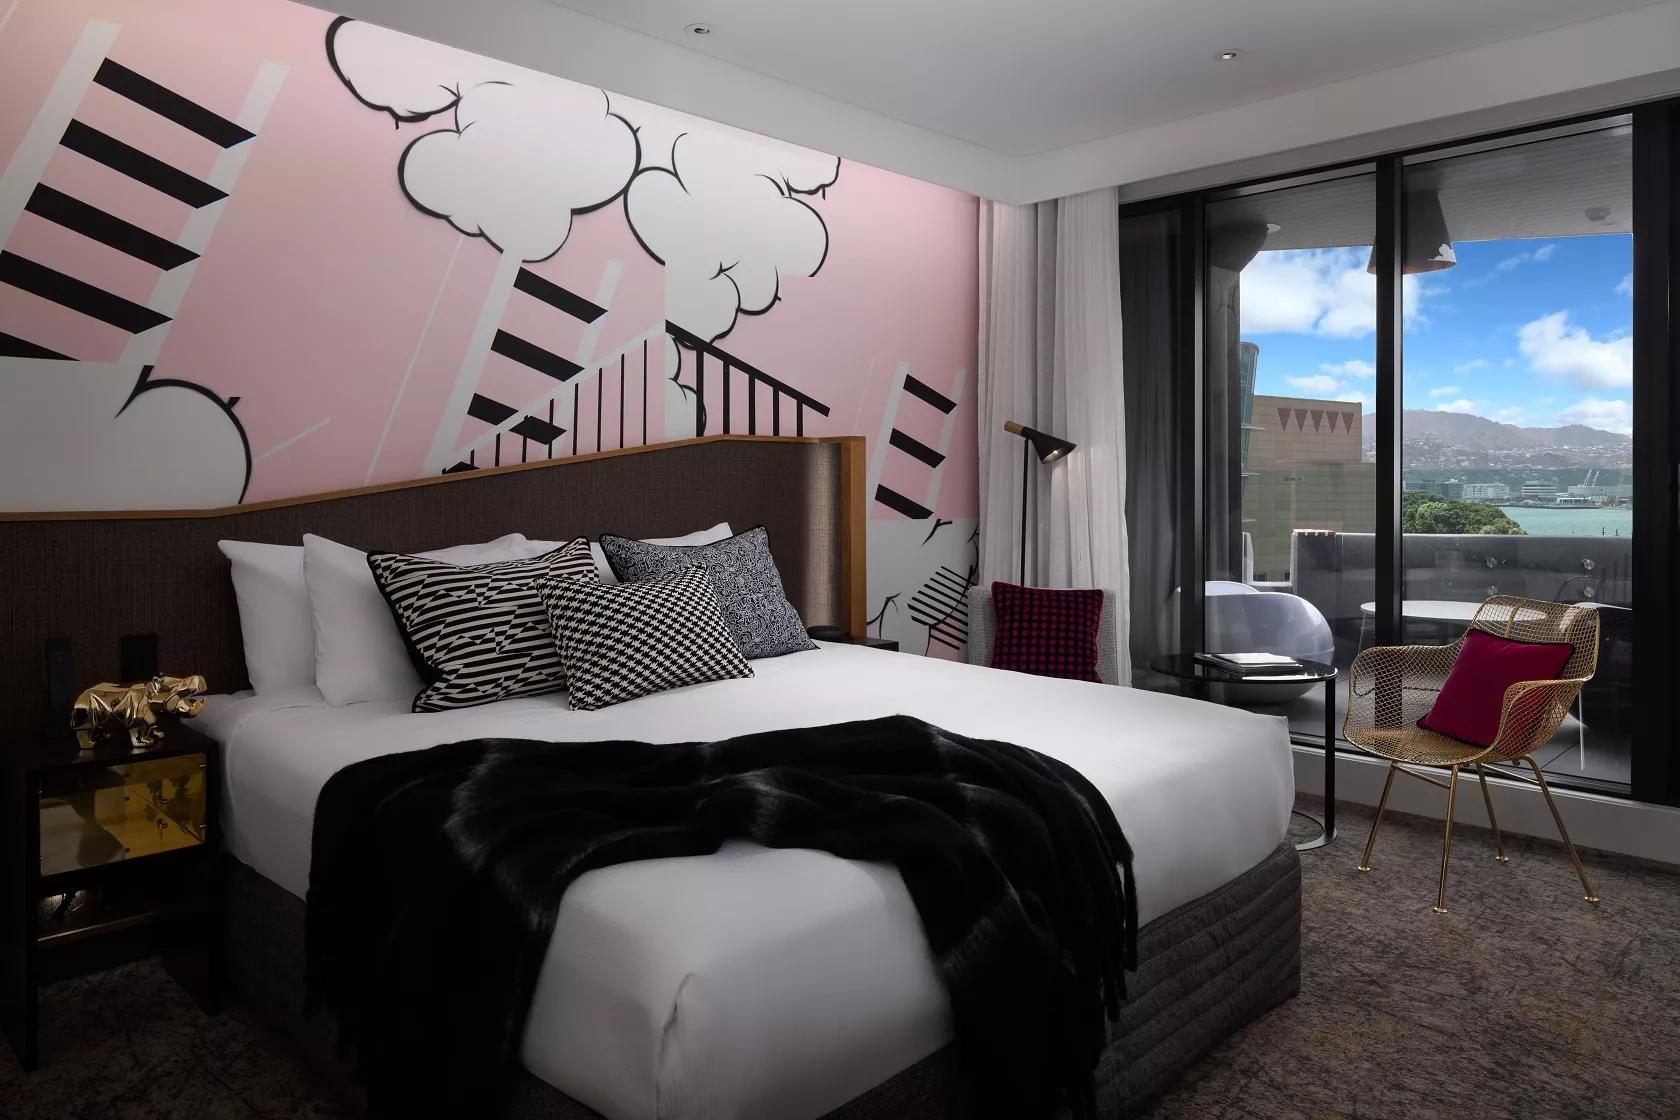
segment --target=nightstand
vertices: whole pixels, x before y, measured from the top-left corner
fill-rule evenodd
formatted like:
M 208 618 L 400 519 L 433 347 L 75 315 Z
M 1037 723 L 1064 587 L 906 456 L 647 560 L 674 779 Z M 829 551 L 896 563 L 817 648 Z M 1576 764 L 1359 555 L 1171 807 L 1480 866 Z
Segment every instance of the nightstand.
M 898 641 L 864 635 L 860 637 L 851 635 L 839 627 L 831 626 L 816 626 L 808 628 L 807 633 L 813 640 L 844 644 L 850 644 L 893 652 L 899 652 Z
M 216 742 L 182 721 L 166 720 L 164 737 L 152 747 L 134 750 L 121 732 L 82 752 L 73 736 L 15 743 L 0 749 L 0 980 L 0 1024 L 25 1070 L 36 1067 L 38 990 L 42 985 L 162 954 L 171 971 L 208 1011 L 214 1011 L 220 962 L 215 855 L 219 749 Z

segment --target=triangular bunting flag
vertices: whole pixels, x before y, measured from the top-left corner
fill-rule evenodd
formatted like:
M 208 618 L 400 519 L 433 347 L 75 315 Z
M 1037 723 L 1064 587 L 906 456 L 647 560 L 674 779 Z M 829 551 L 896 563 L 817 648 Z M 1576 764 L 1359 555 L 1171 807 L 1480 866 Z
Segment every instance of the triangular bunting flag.
M 1281 407 L 1277 409 L 1279 422 L 1282 429 L 1287 430 L 1290 411 L 1287 407 Z
M 1345 428 L 1350 434 L 1352 430 L 1352 425 L 1358 413 L 1349 412 L 1341 414 Z
M 1298 429 L 1304 430 L 1304 425 L 1308 414 L 1306 409 L 1297 408 L 1293 410 L 1293 416 L 1296 422 Z
M 1310 411 L 1310 415 L 1315 427 L 1315 432 L 1321 429 L 1325 411 L 1321 409 L 1315 409 Z

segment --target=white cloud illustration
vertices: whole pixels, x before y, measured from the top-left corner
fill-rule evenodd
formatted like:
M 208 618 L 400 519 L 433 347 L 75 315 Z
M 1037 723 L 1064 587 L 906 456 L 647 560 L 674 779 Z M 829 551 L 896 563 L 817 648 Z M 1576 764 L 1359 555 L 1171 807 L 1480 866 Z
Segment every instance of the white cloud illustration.
M 328 53 L 335 70 L 360 101 L 406 122 L 450 112 L 452 126 L 428 132 L 409 144 L 398 167 L 401 186 L 416 207 L 524 261 L 544 260 L 559 250 L 569 235 L 574 215 L 600 207 L 617 197 L 636 172 L 637 139 L 602 91 L 355 21 L 339 20 L 328 31 Z
M 250 461 L 244 433 L 226 404 L 199 387 L 169 380 L 136 380 L 136 370 L 115 364 L 6 358 L 0 361 L 0 508 L 15 510 L 92 510 L 146 508 L 199 508 L 238 504 L 249 477 Z
M 828 232 L 818 212 L 801 197 L 818 193 L 838 179 L 839 158 L 687 117 L 658 107 L 626 100 L 621 110 L 639 132 L 643 165 L 627 191 L 625 209 L 630 225 L 644 248 L 666 267 L 667 319 L 710 341 L 729 333 L 738 315 L 768 312 L 779 297 L 782 276 L 814 276 L 827 256 Z

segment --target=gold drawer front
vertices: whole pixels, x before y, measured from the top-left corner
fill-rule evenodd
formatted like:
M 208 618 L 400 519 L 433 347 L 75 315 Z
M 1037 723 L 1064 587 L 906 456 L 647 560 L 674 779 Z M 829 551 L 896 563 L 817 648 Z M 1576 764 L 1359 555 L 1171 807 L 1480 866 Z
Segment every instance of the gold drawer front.
M 187 755 L 159 760 L 140 760 L 103 767 L 80 767 L 54 772 L 44 778 L 39 809 L 40 873 L 50 875 L 201 845 L 205 837 L 205 755 Z

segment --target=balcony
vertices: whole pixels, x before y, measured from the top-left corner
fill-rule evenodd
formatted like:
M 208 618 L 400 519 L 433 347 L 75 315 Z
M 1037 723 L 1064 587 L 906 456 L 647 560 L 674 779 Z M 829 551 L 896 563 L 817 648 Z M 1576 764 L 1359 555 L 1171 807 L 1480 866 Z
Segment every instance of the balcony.
M 1513 594 L 1542 600 L 1591 603 L 1600 606 L 1602 634 L 1598 669 L 1576 712 L 1566 719 L 1550 745 L 1535 756 L 1550 777 L 1585 786 L 1625 790 L 1630 779 L 1632 699 L 1632 541 L 1627 537 L 1405 534 L 1403 538 L 1404 599 L 1408 605 L 1402 640 L 1416 644 L 1451 643 L 1464 628 L 1441 603 L 1475 605 L 1494 594 Z M 1292 533 L 1290 579 L 1265 588 L 1291 592 L 1311 602 L 1330 624 L 1337 665 L 1345 670 L 1361 648 L 1375 642 L 1375 534 L 1300 530 Z M 1323 734 L 1322 693 L 1314 689 L 1296 700 L 1263 709 L 1289 718 L 1293 730 L 1309 737 Z

